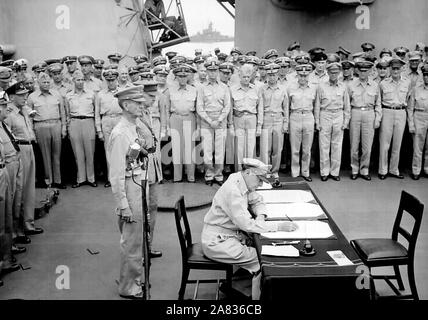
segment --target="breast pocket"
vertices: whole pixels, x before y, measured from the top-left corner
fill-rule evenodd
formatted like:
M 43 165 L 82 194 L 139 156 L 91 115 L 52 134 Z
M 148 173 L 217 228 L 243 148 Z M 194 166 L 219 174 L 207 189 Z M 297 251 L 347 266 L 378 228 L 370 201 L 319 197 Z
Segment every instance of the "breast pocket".
M 369 104 L 373 104 L 371 105 L 375 104 L 376 94 L 377 93 L 371 92 L 370 91 L 366 93 L 366 103 Z

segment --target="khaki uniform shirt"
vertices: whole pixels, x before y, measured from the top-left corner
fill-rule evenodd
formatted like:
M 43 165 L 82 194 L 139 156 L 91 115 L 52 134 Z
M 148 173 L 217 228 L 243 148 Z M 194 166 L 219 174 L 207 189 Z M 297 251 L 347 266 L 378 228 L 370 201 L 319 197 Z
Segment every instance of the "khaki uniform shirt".
M 428 87 L 423 83 L 419 83 L 416 87 L 412 89 L 409 100 L 407 109 L 408 115 L 408 121 L 409 129 L 415 128 L 414 123 L 414 112 L 416 111 L 421 112 L 428 113 Z
M 9 157 L 10 158 L 16 156 L 18 153 L 15 149 L 8 135 L 4 129 L 2 124 L 0 120 L 0 141 L 2 145 L 3 155 L 3 160 L 7 162 Z M 13 133 L 12 132 L 10 128 L 8 128 L 9 132 Z
M 77 116 L 94 117 L 95 113 L 95 93 L 85 88 L 82 92 L 78 93 L 74 90 L 68 93 L 67 94 L 65 99 L 68 112 L 69 119 Z
M 30 94 L 27 100 L 27 104 L 30 109 L 37 111 L 37 113 L 34 117 L 32 121 L 37 122 L 49 120 L 61 120 L 62 124 L 65 125 L 66 117 L 66 111 L 65 111 L 63 99 L 59 93 L 55 90 L 50 90 L 46 93 L 42 93 L 40 90 L 36 90 L 36 91 Z
M 392 107 L 399 107 L 406 106 L 410 92 L 411 80 L 406 78 L 401 77 L 401 79 L 397 82 L 392 79 L 393 78 L 388 78 L 380 82 L 379 87 L 380 88 L 381 100 L 383 106 Z
M 308 82 L 304 87 L 297 82 L 292 84 L 288 87 L 287 92 L 289 99 L 289 109 L 291 114 L 294 111 L 313 111 L 316 97 L 316 86 L 312 85 Z
M 4 122 L 6 123 L 17 140 L 28 141 L 35 141 L 36 139 L 35 134 L 32 128 L 32 124 L 30 119 L 25 108 L 21 110 L 14 105 L 12 107 L 13 109 L 5 120 Z
M 113 96 L 116 91 L 112 91 L 105 89 L 99 92 L 95 99 L 95 121 L 96 131 L 99 132 L 101 131 L 101 118 L 105 115 L 113 115 L 122 114 L 122 110 L 119 105 L 117 99 Z
M 261 91 L 256 88 L 253 84 L 249 84 L 249 87 L 245 88 L 240 84 L 239 85 L 230 87 L 232 103 L 232 109 L 230 114 L 237 116 L 237 114 L 248 113 L 253 114 L 257 116 L 257 126 L 261 127 L 263 123 L 263 100 L 261 95 Z M 229 122 L 232 123 L 232 121 Z
M 203 85 L 198 88 L 197 105 L 197 112 L 199 116 L 209 124 L 214 120 L 221 122 L 226 119 L 230 111 L 231 107 L 231 102 L 230 91 L 228 87 L 224 84 L 219 81 L 212 83 L 209 82 Z
M 276 85 L 272 86 L 268 84 L 264 84 L 261 90 L 262 97 L 263 99 L 264 113 L 273 113 L 278 115 L 278 117 L 282 117 L 284 125 L 288 126 L 289 120 L 289 102 L 287 93 L 285 88 L 281 86 L 277 83 Z
M 381 107 L 381 100 L 380 96 L 379 85 L 374 81 L 369 79 L 366 83 L 362 83 L 358 78 L 348 84 L 348 90 L 350 97 L 351 107 L 360 108 L 364 107 L 374 109 L 376 119 L 380 122 L 382 114 Z
M 167 114 L 175 113 L 183 115 L 187 115 L 188 114 L 196 111 L 196 105 L 197 91 L 195 87 L 187 85 L 183 88 L 178 87 L 170 88 L 168 89 L 166 103 L 167 110 Z

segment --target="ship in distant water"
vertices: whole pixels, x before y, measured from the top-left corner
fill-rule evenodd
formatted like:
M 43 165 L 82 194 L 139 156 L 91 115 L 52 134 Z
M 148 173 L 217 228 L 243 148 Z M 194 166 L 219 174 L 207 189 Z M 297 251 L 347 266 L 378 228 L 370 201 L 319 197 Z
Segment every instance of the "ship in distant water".
M 229 41 L 233 41 L 235 37 L 224 35 L 223 35 L 219 32 L 218 31 L 213 29 L 213 24 L 214 23 L 210 22 L 207 28 L 202 30 L 202 32 L 199 32 L 192 36 L 190 36 L 190 41 L 193 42 L 216 42 Z

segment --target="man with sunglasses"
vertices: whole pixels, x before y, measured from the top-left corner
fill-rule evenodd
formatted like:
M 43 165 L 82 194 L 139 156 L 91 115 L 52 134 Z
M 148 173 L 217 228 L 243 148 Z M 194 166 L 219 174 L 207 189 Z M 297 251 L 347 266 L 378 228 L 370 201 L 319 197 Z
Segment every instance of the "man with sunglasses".
M 410 80 L 401 76 L 402 66 L 406 63 L 398 58 L 393 58 L 389 63 L 391 70 L 391 77 L 381 81 L 379 86 L 382 104 L 382 121 L 380 127 L 379 141 L 380 145 L 379 166 L 378 176 L 382 180 L 386 179 L 387 172 L 391 176 L 402 180 L 404 176 L 400 174 L 398 166 L 399 165 L 401 145 L 406 123 L 406 110 L 410 87 Z M 391 155 L 388 169 L 388 154 L 391 146 Z

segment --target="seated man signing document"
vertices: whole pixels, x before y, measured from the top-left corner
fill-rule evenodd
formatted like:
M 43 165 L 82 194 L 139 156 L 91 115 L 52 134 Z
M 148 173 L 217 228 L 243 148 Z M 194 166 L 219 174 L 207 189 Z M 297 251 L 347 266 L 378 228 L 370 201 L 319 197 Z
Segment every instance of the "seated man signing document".
M 247 158 L 243 160 L 243 171 L 231 174 L 227 180 L 219 189 L 213 198 L 212 205 L 204 219 L 204 225 L 201 236 L 202 248 L 205 256 L 215 261 L 232 264 L 244 268 L 253 274 L 252 287 L 252 299 L 260 299 L 260 266 L 255 248 L 247 245 L 248 241 L 247 233 L 259 233 L 279 231 L 291 232 L 297 229 L 297 225 L 289 221 L 282 222 L 276 221 L 265 221 L 266 215 L 266 208 L 262 196 L 255 191 L 264 181 L 268 182 L 266 176 L 270 171 L 270 167 L 259 160 Z

